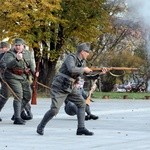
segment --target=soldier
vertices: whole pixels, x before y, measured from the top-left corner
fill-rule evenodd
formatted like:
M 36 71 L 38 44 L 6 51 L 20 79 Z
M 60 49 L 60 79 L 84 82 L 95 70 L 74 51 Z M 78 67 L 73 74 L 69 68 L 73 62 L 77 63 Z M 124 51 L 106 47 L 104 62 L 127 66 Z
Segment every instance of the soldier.
M 73 116 L 77 114 L 78 109 L 76 105 L 72 102 L 67 99 L 65 101 L 65 108 L 64 106 L 65 111 L 68 115 Z M 87 95 L 83 87 L 84 83 L 84 80 L 80 78 L 79 79 L 75 85 L 79 91 L 82 97 L 86 100 L 88 96 Z M 86 103 L 85 112 L 88 114 L 85 116 L 85 120 L 91 120 L 89 119 L 97 120 L 99 117 L 95 115 L 92 114 L 90 108 L 91 107 L 87 104 Z
M 88 135 L 90 136 L 94 134 L 95 133 L 91 132 L 85 128 L 85 105 L 86 107 L 85 101 L 77 89 L 74 85 L 74 83 L 77 78 L 85 73 L 90 73 L 92 70 L 89 68 L 85 66 L 85 61 L 89 55 L 90 49 L 90 44 L 88 43 L 83 43 L 77 46 L 77 53 L 75 54 L 69 54 L 66 58 L 61 67 L 58 73 L 54 78 L 51 88 L 51 99 L 52 101 L 50 110 L 48 110 L 45 114 L 43 118 L 37 127 L 37 133 L 41 135 L 45 134 L 44 133 L 44 129 L 46 125 L 52 118 L 58 114 L 60 108 L 64 102 L 66 98 L 70 100 L 75 103 L 78 108 L 77 116 L 78 122 L 78 126 L 77 130 L 76 135 Z
M 14 47 L 9 51 L 7 53 L 5 57 L 6 61 L 6 69 L 4 75 L 6 81 L 14 92 L 16 93 L 17 97 L 15 95 L 14 98 L 13 104 L 14 110 L 14 124 L 18 124 L 20 125 L 25 124 L 25 122 L 21 117 L 21 113 L 22 111 L 29 102 L 31 99 L 31 88 L 30 83 L 28 80 L 28 76 L 30 72 L 33 74 L 35 74 L 35 69 L 34 64 L 31 57 L 30 51 L 26 50 L 25 47 L 25 42 L 24 40 L 20 38 L 16 38 L 14 41 Z M 39 71 L 36 75 L 37 76 L 39 75 Z
M 0 80 L 3 78 L 3 75 L 5 68 L 4 58 L 7 51 L 9 50 L 10 46 L 7 42 L 1 42 L 0 45 Z M 0 111 L 1 111 L 7 101 L 9 97 L 9 91 L 5 83 L 4 83 L 1 81 L 0 82 L 1 82 L 1 91 L 0 94 L 1 94 L 0 97 Z M 1 117 L 0 120 L 1 121 L 2 121 Z

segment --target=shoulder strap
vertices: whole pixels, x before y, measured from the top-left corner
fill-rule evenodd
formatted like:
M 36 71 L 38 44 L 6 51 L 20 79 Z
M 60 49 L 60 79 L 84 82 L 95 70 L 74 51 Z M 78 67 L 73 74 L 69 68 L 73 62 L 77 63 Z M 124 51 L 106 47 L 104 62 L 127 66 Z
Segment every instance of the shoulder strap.
M 4 62 L 4 58 L 6 54 L 7 53 L 1 53 L 0 56 L 0 66 L 3 66 Z
M 2 62 L 5 55 L 5 53 L 1 53 L 0 56 L 0 62 Z
M 82 63 L 81 60 L 78 59 L 80 58 L 76 57 L 78 56 L 73 53 L 70 53 L 72 54 L 68 54 L 73 57 L 76 61 L 75 64 L 76 62 L 76 66 L 82 66 L 83 61 Z
M 68 56 L 73 56 L 71 57 L 77 58 L 75 54 L 71 53 L 72 54 L 68 54 Z

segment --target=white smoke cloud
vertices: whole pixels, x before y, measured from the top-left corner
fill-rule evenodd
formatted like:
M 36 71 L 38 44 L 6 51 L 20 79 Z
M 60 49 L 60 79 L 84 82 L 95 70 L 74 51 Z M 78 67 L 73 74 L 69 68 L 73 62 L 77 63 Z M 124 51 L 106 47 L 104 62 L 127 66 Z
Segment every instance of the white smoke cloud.
M 128 11 L 127 12 L 126 17 L 134 22 L 138 22 L 140 25 L 145 34 L 146 45 L 145 45 L 146 47 L 147 57 L 149 61 L 150 64 L 150 0 L 125 0 L 127 4 Z M 147 92 L 150 92 L 150 79 L 148 79 L 147 84 Z M 148 69 L 149 70 L 148 72 L 150 73 L 150 67 L 146 69 Z
M 127 6 L 129 9 L 129 11 L 127 17 L 133 20 L 133 21 L 137 21 L 141 23 L 142 24 L 144 28 L 146 28 L 150 27 L 150 1 L 148 0 L 125 0 L 127 4 Z

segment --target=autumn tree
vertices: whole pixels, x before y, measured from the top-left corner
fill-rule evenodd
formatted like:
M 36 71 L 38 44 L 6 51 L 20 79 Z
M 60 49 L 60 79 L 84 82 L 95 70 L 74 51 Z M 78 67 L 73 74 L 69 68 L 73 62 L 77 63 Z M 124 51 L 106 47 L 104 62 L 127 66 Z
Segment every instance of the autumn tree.
M 16 37 L 20 37 L 24 38 L 27 43 L 28 46 L 34 50 L 35 56 L 36 61 L 38 61 L 40 54 L 42 57 L 41 65 L 44 64 L 45 59 L 49 59 L 49 54 L 46 54 L 48 50 L 48 46 L 46 45 L 43 49 L 43 43 L 49 43 L 51 33 L 50 32 L 52 23 L 55 24 L 59 22 L 61 20 L 56 16 L 53 15 L 59 11 L 61 9 L 60 4 L 60 0 L 20 0 L 22 1 L 14 0 L 10 0 L 6 1 L 4 0 L 0 0 L 0 5 L 4 7 L 0 7 L 0 19 L 1 23 L 0 25 L 1 31 L 0 29 L 1 35 L 1 39 L 8 37 L 10 42 Z M 51 72 L 48 70 L 49 68 L 48 66 L 47 68 L 47 72 Z M 46 74 L 44 79 L 48 79 Z M 56 54 L 54 51 L 54 55 Z M 40 76 L 42 75 L 40 72 Z
M 109 67 L 114 66 L 121 67 L 125 66 L 126 67 L 135 67 L 144 69 L 146 65 L 146 63 L 144 47 L 141 46 L 145 43 L 140 25 L 136 22 L 131 21 L 126 19 L 122 17 L 121 12 L 123 12 L 125 8 L 125 3 L 124 5 L 123 1 L 115 0 L 113 1 L 110 1 L 106 6 L 110 9 L 107 9 L 107 10 L 111 16 L 110 18 L 111 24 L 111 32 L 103 32 L 99 37 L 96 42 L 97 43 L 93 43 L 93 54 L 90 58 L 89 65 L 100 67 Z M 108 91 L 112 90 L 113 86 L 118 80 L 118 79 L 123 83 L 125 78 L 129 75 L 127 71 L 124 75 L 122 71 L 115 71 L 113 77 L 113 74 L 110 75 L 109 72 L 106 76 L 102 77 L 103 79 L 102 78 L 103 85 L 105 85 L 104 89 Z M 118 13 L 119 11 L 119 15 L 115 15 Z M 117 75 L 115 77 L 115 74 L 119 74 Z M 132 75 L 132 72 L 129 73 Z
M 14 38 L 19 36 L 25 39 L 30 47 L 34 49 L 36 61 L 40 54 L 42 55 L 41 68 L 42 72 L 40 75 L 43 83 L 47 85 L 51 84 L 51 79 L 55 73 L 55 66 L 59 56 L 66 50 L 74 51 L 76 44 L 83 41 L 87 41 L 91 42 L 96 40 L 103 30 L 108 30 L 110 26 L 109 18 L 109 14 L 106 10 L 105 5 L 106 0 L 65 0 L 62 1 L 58 0 L 23 0 L 19 1 L 15 0 L 1 0 L 0 3 L 1 6 L 0 11 L 0 17 L 1 25 L 0 23 L 1 33 L 1 39 L 9 37 L 10 41 Z

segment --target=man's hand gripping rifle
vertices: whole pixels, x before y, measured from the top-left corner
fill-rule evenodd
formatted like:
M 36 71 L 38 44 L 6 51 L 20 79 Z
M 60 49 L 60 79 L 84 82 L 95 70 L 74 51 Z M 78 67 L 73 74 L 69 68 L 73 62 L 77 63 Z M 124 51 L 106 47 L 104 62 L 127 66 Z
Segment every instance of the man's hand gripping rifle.
M 95 91 L 96 87 L 96 83 L 99 76 L 103 74 L 107 74 L 106 73 L 111 71 L 112 70 L 130 71 L 137 71 L 140 69 L 138 68 L 121 67 L 108 67 L 96 68 L 92 67 L 90 68 L 92 71 L 92 73 L 90 73 L 87 75 L 85 76 L 89 79 L 95 80 L 94 81 L 90 91 L 89 92 L 88 96 L 86 100 L 86 104 L 88 104 L 89 105 L 91 101 L 91 96 L 94 91 Z M 96 72 L 98 73 L 95 73 Z

